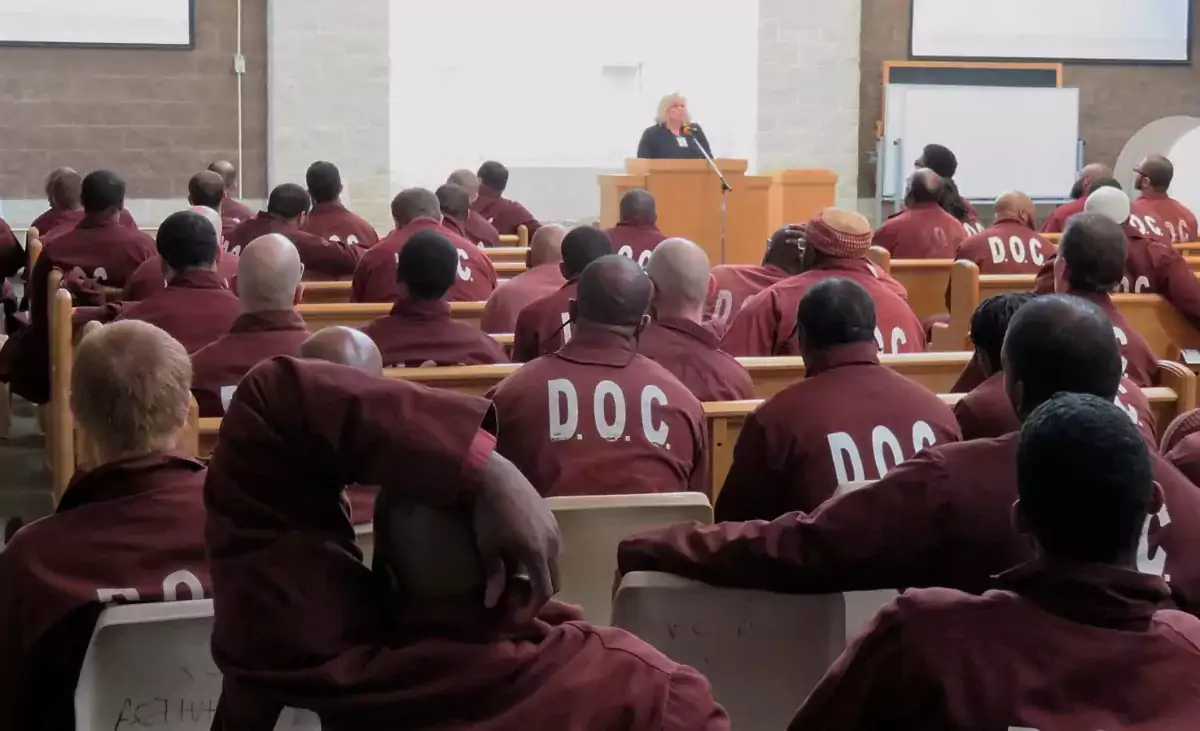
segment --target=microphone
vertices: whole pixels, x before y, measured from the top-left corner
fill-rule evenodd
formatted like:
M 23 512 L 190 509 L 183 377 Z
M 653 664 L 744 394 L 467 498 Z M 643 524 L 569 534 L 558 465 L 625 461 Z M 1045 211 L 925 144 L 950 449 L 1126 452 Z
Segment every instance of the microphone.
M 697 123 L 693 122 L 689 122 L 682 127 L 682 131 L 683 135 L 688 136 L 692 136 L 694 132 L 700 129 L 700 127 Z

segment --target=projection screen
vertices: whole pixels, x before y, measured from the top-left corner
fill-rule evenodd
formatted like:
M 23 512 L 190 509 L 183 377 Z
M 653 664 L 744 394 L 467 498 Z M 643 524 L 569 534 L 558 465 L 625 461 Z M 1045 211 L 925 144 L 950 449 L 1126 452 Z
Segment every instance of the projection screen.
M 1002 2 L 981 2 L 973 0 L 912 0 L 910 55 L 915 59 L 1035 60 L 1066 60 L 1108 62 L 1182 63 L 1189 62 L 1195 0 L 1006 0 Z
M 194 0 L 0 0 L 0 45 L 59 45 L 186 48 L 193 46 Z

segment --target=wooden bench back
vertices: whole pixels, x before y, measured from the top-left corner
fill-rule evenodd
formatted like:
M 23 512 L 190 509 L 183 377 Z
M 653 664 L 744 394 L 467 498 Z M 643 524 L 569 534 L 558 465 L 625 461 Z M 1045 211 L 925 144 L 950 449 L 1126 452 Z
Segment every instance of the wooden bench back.
M 393 305 L 389 303 L 338 303 L 334 304 L 302 304 L 297 307 L 297 311 L 305 321 L 308 331 L 316 331 L 328 326 L 344 326 L 360 328 L 374 320 L 390 313 Z M 486 302 L 452 302 L 451 307 L 452 319 L 479 327 Z
M 947 313 L 947 306 L 945 296 L 948 283 L 950 279 L 953 260 L 945 259 L 913 260 L 893 259 L 888 251 L 880 247 L 870 247 L 867 258 L 878 267 L 889 274 L 906 288 L 908 295 L 908 301 L 915 314 L 921 319 Z
M 518 226 L 516 235 L 501 235 L 499 238 L 500 246 L 505 248 L 516 247 L 520 247 L 525 248 L 529 246 L 529 241 L 530 235 L 527 227 L 523 225 Z

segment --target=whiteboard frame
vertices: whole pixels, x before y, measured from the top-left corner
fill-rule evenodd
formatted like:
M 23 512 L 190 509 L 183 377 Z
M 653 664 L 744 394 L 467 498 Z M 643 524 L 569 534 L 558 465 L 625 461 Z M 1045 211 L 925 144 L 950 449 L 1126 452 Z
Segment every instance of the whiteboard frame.
M 170 50 L 185 51 L 196 50 L 196 14 L 197 0 L 188 0 L 189 26 L 189 41 L 185 44 L 123 43 L 99 43 L 56 41 L 17 41 L 0 39 L 0 48 L 66 48 L 99 49 L 146 50 Z
M 1054 62 L 1085 65 L 1141 65 L 1164 66 L 1190 66 L 1193 62 L 1196 27 L 1196 12 L 1197 0 L 1188 0 L 1187 46 L 1187 55 L 1185 59 L 1082 58 L 1074 58 L 1058 56 L 1016 57 L 919 55 L 914 52 L 913 35 L 915 27 L 915 2 L 909 0 L 909 29 L 907 43 L 907 58 L 914 61 L 970 61 L 1011 63 L 1034 62 Z
M 911 160 L 916 156 L 907 153 L 902 138 L 889 136 L 886 113 L 881 123 L 881 136 L 877 139 L 876 205 L 881 212 L 883 202 L 893 203 L 898 209 L 903 206 L 905 181 L 912 170 Z M 1076 176 L 1082 168 L 1084 155 L 1083 143 L 1079 136 L 1079 123 L 1076 119 L 1075 166 Z M 893 88 L 898 90 L 937 88 L 943 89 L 956 87 L 941 85 L 907 84 L 890 84 L 885 89 L 885 96 Z M 1064 196 L 1033 196 L 1034 203 L 1063 203 L 1069 199 Z M 1051 89 L 1064 87 L 966 87 L 971 88 L 1004 89 Z M 965 197 L 973 202 L 991 203 L 995 197 Z

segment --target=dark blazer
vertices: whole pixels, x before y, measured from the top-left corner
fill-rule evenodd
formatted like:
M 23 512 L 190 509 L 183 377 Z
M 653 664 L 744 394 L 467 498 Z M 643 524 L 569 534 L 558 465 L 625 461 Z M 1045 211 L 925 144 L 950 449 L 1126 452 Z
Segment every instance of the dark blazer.
M 680 146 L 675 135 L 663 124 L 655 124 L 645 130 L 639 143 L 637 157 L 651 159 L 687 159 L 691 158 L 700 159 L 704 157 L 698 146 L 703 144 L 703 149 L 711 155 L 711 148 L 703 131 L 695 124 L 690 125 L 693 133 L 686 148 Z

